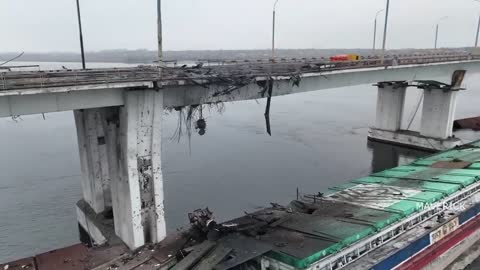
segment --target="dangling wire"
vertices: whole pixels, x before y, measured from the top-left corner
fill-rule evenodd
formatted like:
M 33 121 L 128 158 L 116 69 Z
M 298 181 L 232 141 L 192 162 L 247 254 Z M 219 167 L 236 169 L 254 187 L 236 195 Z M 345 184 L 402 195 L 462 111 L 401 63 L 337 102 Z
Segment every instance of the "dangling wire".
M 23 57 L 24 52 L 21 52 L 20 54 L 4 62 L 0 63 L 0 66 L 4 65 L 17 59 L 21 57 L 22 55 Z
M 407 127 L 407 130 L 409 130 L 419 110 L 421 104 L 424 98 L 424 94 L 422 91 L 421 97 L 419 99 L 418 103 L 414 112 L 411 118 Z
M 272 95 L 273 87 L 273 79 L 274 78 L 270 77 L 266 84 L 268 97 L 267 98 L 267 102 L 265 112 L 264 114 L 265 118 L 267 132 L 270 136 L 272 135 L 271 131 L 270 120 L 270 111 Z

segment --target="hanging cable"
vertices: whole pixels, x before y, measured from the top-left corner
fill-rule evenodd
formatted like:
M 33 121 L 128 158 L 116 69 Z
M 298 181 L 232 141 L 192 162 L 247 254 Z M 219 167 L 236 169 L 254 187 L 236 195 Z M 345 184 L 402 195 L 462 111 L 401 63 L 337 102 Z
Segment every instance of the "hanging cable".
M 21 53 L 13 58 L 10 59 L 2 63 L 0 63 L 0 66 L 4 65 L 17 59 L 21 57 L 22 55 L 23 57 L 24 52 L 21 52 Z
M 409 130 L 419 110 L 421 104 L 424 98 L 424 94 L 422 91 L 421 97 L 420 97 L 417 105 L 412 117 L 411 118 L 407 127 L 407 130 Z

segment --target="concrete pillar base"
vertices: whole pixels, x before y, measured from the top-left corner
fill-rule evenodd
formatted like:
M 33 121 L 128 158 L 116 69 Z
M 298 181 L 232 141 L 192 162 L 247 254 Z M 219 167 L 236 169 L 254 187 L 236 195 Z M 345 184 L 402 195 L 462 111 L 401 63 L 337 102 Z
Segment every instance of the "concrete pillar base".
M 418 132 L 408 131 L 403 130 L 395 131 L 384 130 L 375 128 L 371 128 L 369 132 L 368 139 L 372 141 L 376 141 L 388 143 L 407 147 L 417 149 L 428 151 L 432 151 L 432 152 L 445 150 L 453 148 L 462 144 L 461 140 L 457 138 L 452 138 L 442 139 L 423 136 Z
M 79 224 L 87 234 L 92 241 L 93 242 L 87 244 L 94 246 L 101 246 L 107 244 L 114 244 L 122 242 L 115 234 L 113 223 L 113 219 L 109 219 L 105 217 L 105 213 L 96 214 L 92 208 L 84 200 L 80 200 L 76 205 L 77 219 Z

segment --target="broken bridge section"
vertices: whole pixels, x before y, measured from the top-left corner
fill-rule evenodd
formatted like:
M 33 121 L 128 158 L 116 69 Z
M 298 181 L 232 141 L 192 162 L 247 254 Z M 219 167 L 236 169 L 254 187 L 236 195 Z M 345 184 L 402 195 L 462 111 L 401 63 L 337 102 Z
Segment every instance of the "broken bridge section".
M 430 151 L 446 150 L 462 144 L 462 141 L 453 135 L 453 128 L 458 92 L 465 89 L 460 88 L 466 72 L 465 70 L 458 70 L 453 72 L 451 84 L 447 84 L 436 81 L 428 80 L 417 80 L 412 82 L 400 81 L 381 82 L 377 84 L 378 90 L 377 105 L 376 126 L 371 128 L 368 137 L 370 140 L 390 143 Z M 406 89 L 410 86 L 413 86 L 423 90 L 423 108 L 421 114 L 421 126 L 419 132 L 409 130 L 410 124 L 405 131 L 401 128 L 404 111 Z M 417 112 L 419 108 L 421 103 L 418 103 Z
M 473 72 L 480 72 L 480 56 L 472 56 L 464 54 L 426 56 L 406 55 L 398 59 L 398 65 L 392 67 L 391 60 L 382 65 L 378 58 L 367 58 L 352 62 L 331 62 L 326 59 L 295 59 L 276 62 L 249 61 L 247 60 L 234 63 L 220 63 L 212 65 L 205 65 L 174 67 L 143 66 L 124 68 L 115 68 L 76 70 L 53 70 L 0 72 L 0 117 L 8 117 L 32 114 L 108 107 L 125 105 L 124 92 L 133 89 L 154 89 L 158 87 L 164 89 L 164 106 L 170 108 L 209 103 L 227 102 L 262 98 L 261 88 L 258 84 L 272 77 L 275 81 L 272 95 L 276 96 L 365 84 L 371 84 L 381 81 L 414 80 L 449 76 L 455 70 L 464 69 Z

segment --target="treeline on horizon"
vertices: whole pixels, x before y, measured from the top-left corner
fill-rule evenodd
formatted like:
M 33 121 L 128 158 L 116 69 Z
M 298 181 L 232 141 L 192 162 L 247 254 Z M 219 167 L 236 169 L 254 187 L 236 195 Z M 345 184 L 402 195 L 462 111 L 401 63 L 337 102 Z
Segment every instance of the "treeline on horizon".
M 168 51 L 164 52 L 164 57 L 165 61 L 186 61 L 209 60 L 259 59 L 268 59 L 271 55 L 271 50 L 193 50 L 191 51 Z M 108 50 L 92 52 L 86 52 L 86 62 L 129 63 L 142 63 L 149 64 L 154 62 L 157 58 L 157 52 L 149 50 L 127 50 L 120 49 L 116 50 Z M 364 56 L 380 54 L 380 50 L 373 51 L 372 49 L 276 49 L 276 57 L 281 58 L 298 58 L 329 57 L 336 54 L 343 54 L 352 53 Z M 34 62 L 80 62 L 81 58 L 79 53 L 63 52 L 37 53 L 25 52 L 25 54 L 15 61 Z M 452 52 L 466 52 L 471 51 L 471 48 L 447 48 L 438 50 L 428 49 L 412 49 L 388 50 L 388 54 L 412 54 L 416 53 L 420 54 Z M 8 52 L 10 53 L 0 53 L 0 61 L 6 61 L 15 57 L 20 53 Z

